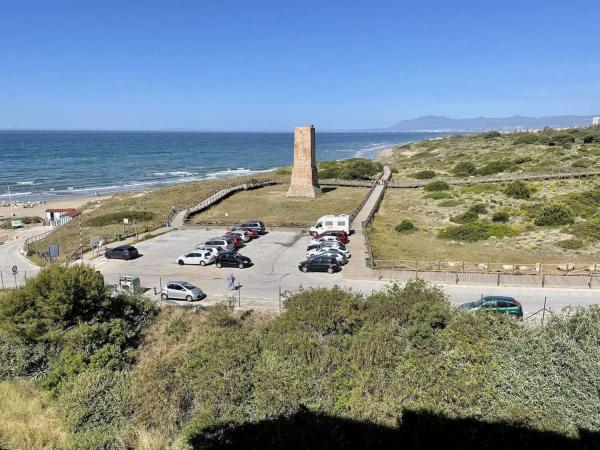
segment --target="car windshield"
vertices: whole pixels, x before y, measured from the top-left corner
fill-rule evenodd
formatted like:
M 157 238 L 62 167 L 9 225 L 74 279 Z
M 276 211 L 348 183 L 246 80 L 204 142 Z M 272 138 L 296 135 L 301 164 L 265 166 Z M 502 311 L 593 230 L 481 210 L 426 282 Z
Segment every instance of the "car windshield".
M 182 286 L 189 290 L 195 289 L 195 286 L 190 283 L 186 282 L 182 282 L 181 285 Z

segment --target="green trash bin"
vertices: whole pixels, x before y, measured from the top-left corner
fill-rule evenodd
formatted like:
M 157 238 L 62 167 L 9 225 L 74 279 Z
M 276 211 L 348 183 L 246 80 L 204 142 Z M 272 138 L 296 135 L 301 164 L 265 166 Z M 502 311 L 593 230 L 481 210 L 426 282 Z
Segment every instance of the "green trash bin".
M 116 236 L 116 240 L 119 241 L 123 240 L 122 239 L 122 235 L 121 234 L 117 234 Z
M 372 258 L 370 257 L 365 257 L 365 263 L 367 268 L 371 268 L 372 266 Z

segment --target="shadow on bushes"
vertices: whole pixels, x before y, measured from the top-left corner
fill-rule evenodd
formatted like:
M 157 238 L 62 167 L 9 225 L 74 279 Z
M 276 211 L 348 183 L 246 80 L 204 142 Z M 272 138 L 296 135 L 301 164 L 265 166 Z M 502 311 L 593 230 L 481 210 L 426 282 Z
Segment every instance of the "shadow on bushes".
M 489 423 L 471 419 L 457 419 L 422 411 L 404 411 L 401 424 L 394 428 L 316 413 L 304 409 L 292 415 L 239 426 L 228 424 L 207 428 L 191 436 L 189 442 L 194 449 L 338 449 L 364 448 L 428 449 L 441 448 L 481 449 L 543 448 L 548 449 L 599 448 L 600 434 L 581 430 L 579 438 L 571 438 L 555 433 L 534 430 L 503 422 Z

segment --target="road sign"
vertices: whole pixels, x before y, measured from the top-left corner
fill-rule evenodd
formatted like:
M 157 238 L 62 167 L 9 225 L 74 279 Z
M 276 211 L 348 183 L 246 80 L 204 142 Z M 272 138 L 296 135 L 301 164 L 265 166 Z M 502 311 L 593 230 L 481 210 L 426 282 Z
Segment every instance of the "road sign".
M 18 269 L 16 265 L 12 266 L 12 271 L 13 275 L 16 275 L 18 273 Z
M 90 245 L 93 249 L 94 248 L 99 245 L 98 244 L 100 241 L 100 237 L 98 236 L 93 236 L 91 237 L 90 238 Z
M 129 224 L 129 219 L 127 218 L 123 218 L 123 223 L 125 224 Z
M 59 255 L 59 246 L 54 244 L 52 244 L 48 246 L 48 256 L 52 259 L 57 258 Z

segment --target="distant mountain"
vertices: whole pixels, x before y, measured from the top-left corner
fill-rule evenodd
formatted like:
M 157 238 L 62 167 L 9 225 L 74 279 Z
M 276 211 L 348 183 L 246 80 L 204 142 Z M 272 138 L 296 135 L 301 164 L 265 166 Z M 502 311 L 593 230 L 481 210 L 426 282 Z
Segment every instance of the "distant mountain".
M 565 128 L 585 126 L 592 124 L 592 116 L 561 116 L 533 117 L 517 116 L 502 118 L 491 118 L 483 117 L 459 119 L 455 119 L 442 116 L 436 116 L 431 115 L 413 119 L 405 120 L 386 129 L 390 131 L 426 131 L 457 132 L 462 131 L 467 132 L 472 131 L 474 132 L 492 130 L 505 131 L 531 129 L 537 129 L 546 127 L 557 128 Z

